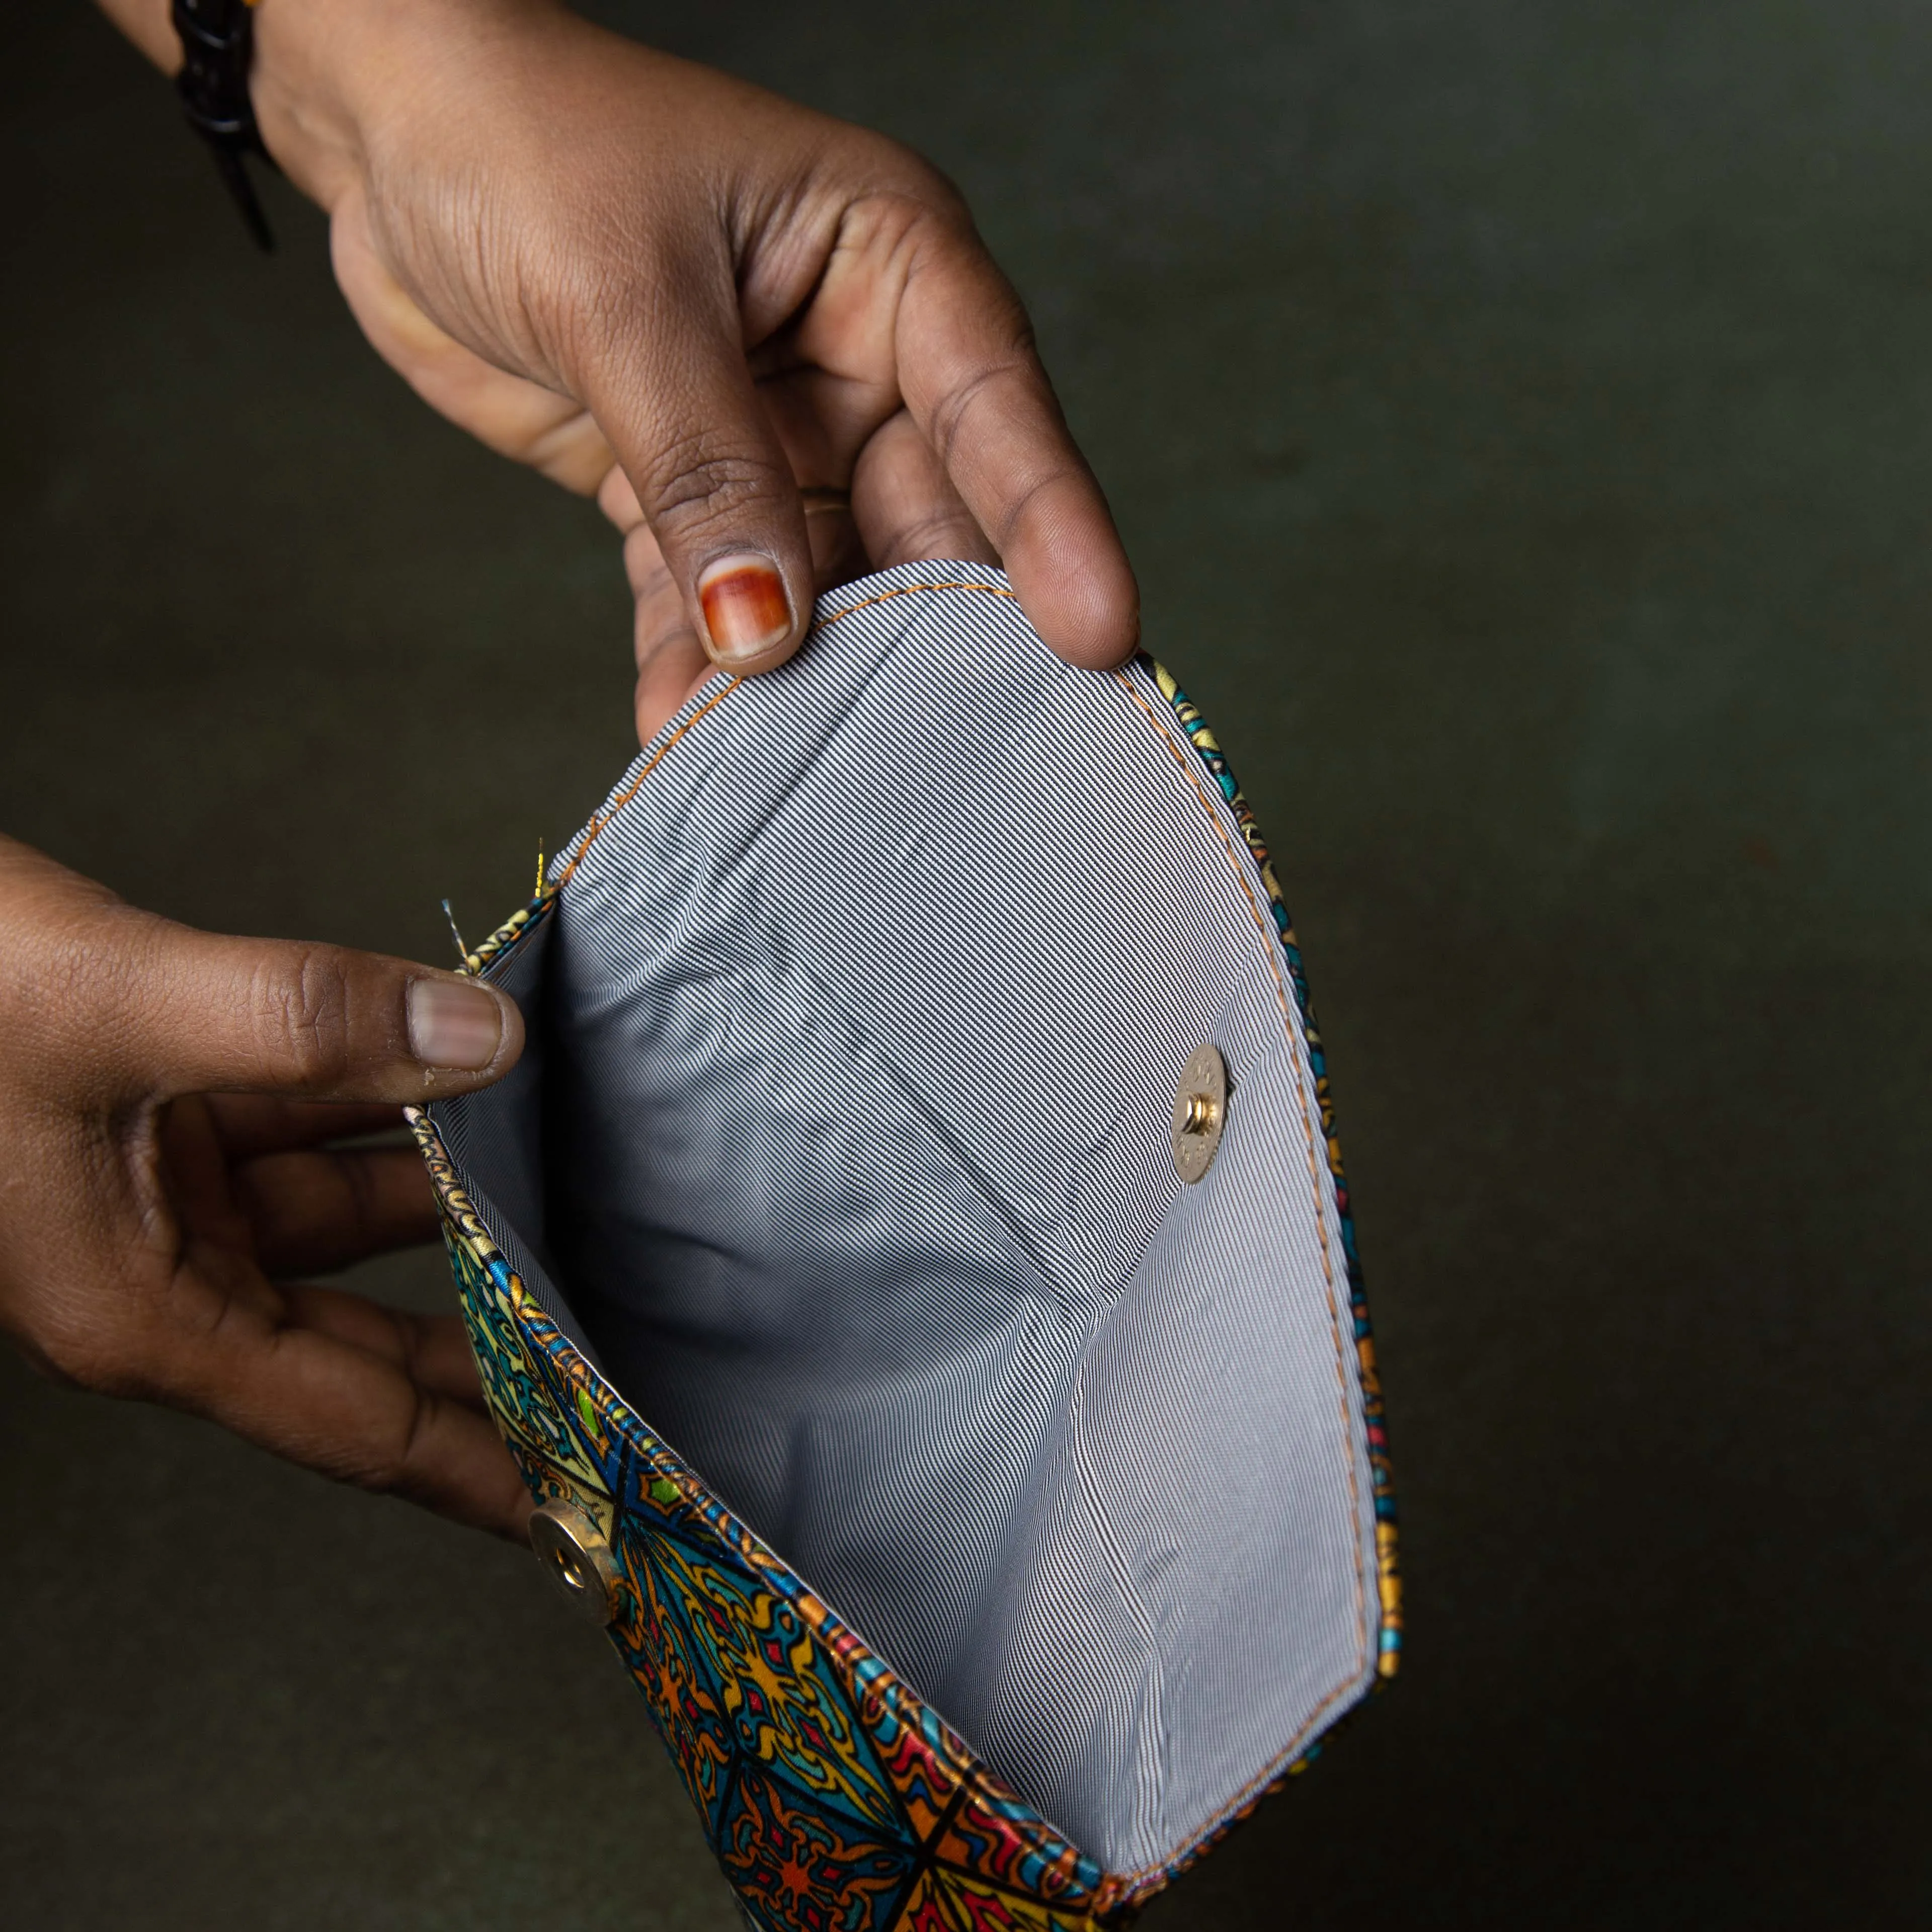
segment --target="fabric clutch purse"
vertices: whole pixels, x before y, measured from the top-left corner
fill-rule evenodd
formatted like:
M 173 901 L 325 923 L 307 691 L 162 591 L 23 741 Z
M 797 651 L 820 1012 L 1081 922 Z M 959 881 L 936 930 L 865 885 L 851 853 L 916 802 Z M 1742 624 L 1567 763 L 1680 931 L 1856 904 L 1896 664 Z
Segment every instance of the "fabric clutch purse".
M 640 754 L 540 891 L 466 963 L 519 1000 L 530 1044 L 500 1085 L 416 1116 L 489 1402 L 540 1505 L 532 1540 L 562 1584 L 603 1624 L 636 1679 L 750 1924 L 776 1932 L 1090 1932 L 1118 1925 L 1313 1751 L 1323 1733 L 1395 1666 L 1400 1620 L 1381 1408 L 1322 1067 L 1293 938 L 1264 848 L 1212 736 L 1166 674 L 1144 660 L 1109 675 L 1070 668 L 1036 638 L 999 572 L 929 562 L 890 570 L 826 597 L 800 656 L 754 681 L 714 675 Z

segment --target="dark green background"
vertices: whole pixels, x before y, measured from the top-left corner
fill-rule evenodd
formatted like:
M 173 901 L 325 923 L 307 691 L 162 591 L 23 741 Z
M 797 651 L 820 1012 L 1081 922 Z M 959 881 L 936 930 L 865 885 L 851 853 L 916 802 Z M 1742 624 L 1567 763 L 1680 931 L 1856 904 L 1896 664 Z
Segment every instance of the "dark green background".
M 635 30 L 910 140 L 956 176 L 1022 290 L 1142 574 L 1150 638 L 1214 718 L 1280 854 L 1330 1048 L 1394 1425 L 1412 1604 L 1410 1666 L 1318 1766 L 1148 1916 L 1149 1928 L 1826 1926 L 1932 1921 L 1926 1844 L 1927 1105 L 1932 697 L 1932 14 L 1904 4 L 820 4 L 621 9 Z M 374 362 L 332 291 L 319 220 L 274 190 L 281 254 L 254 257 L 156 80 L 74 0 L 8 23 L 2 824 L 146 904 L 225 930 L 329 937 L 442 959 L 441 896 L 480 931 L 526 890 L 537 844 L 572 831 L 627 755 L 626 604 L 613 546 L 593 512 L 465 443 Z M 0 1906 L 9 1922 L 67 1928 L 726 1928 L 729 1909 L 627 1684 L 518 1555 L 273 1465 L 190 1421 L 44 1388 L 8 1361 L 2 1376 Z M 400 1292 L 441 1295 L 434 1259 L 388 1270 Z

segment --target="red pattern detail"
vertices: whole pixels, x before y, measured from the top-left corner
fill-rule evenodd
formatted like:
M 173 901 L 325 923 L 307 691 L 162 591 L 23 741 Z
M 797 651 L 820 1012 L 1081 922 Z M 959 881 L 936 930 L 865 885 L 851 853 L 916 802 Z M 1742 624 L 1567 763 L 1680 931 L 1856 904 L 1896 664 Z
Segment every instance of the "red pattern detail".
M 866 1838 L 842 1834 L 834 1814 L 791 1804 L 777 1784 L 748 1772 L 741 1772 L 732 1815 L 724 1822 L 718 1850 L 727 1876 L 748 1898 L 798 1932 L 870 1932 L 880 1926 L 906 1879 L 908 1867 L 902 1850 Z

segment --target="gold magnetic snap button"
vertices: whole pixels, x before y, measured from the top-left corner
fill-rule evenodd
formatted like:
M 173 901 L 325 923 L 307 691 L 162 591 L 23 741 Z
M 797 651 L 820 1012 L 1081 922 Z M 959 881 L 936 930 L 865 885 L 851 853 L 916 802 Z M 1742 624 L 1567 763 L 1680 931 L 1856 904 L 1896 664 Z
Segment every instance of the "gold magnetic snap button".
M 616 1566 L 605 1538 L 590 1517 L 583 1510 L 553 1498 L 538 1506 L 530 1522 L 530 1541 L 544 1570 L 584 1614 L 602 1627 L 615 1619 Z
M 1222 1140 L 1227 1109 L 1227 1078 L 1225 1060 L 1214 1045 L 1204 1044 L 1196 1049 L 1183 1069 L 1174 1105 L 1172 1142 L 1175 1167 L 1184 1183 L 1198 1183 L 1210 1167 Z

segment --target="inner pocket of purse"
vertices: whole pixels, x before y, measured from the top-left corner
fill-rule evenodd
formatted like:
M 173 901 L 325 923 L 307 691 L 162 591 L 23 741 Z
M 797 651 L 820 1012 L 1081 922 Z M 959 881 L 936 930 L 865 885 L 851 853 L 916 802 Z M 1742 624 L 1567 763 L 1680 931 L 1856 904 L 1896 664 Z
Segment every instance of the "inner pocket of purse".
M 1101 676 L 1066 667 L 1034 638 L 996 577 L 922 594 L 916 568 L 876 580 L 890 594 L 820 627 L 794 665 L 755 681 L 712 680 L 647 748 L 559 865 L 550 909 L 490 970 L 524 1009 L 531 1046 L 509 1080 L 434 1112 L 477 1210 L 526 1281 L 634 1409 L 1031 1804 L 1114 1870 L 1174 1858 L 1364 1689 L 1375 1672 L 1375 1531 L 1339 1221 L 1305 1036 L 1260 873 L 1148 670 Z M 1229 1070 L 1225 1138 L 1198 1185 L 1176 1172 L 1176 1083 L 1204 1043 Z

